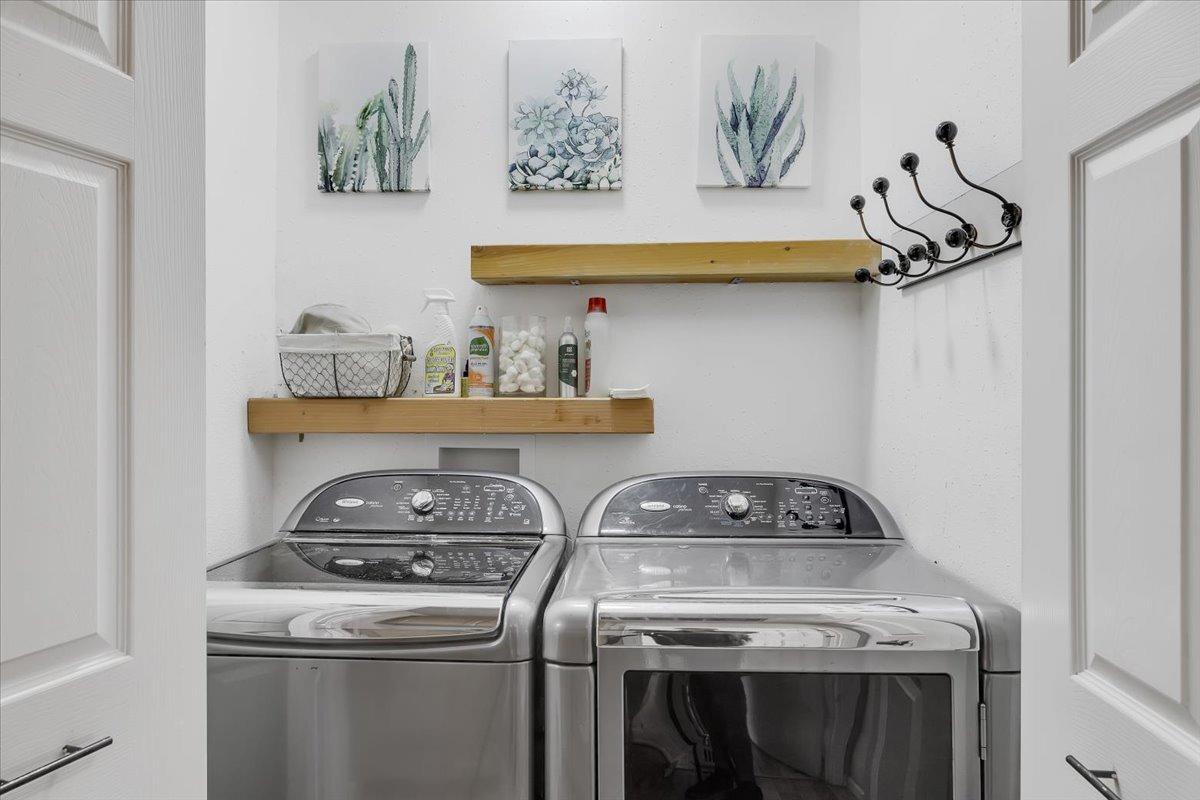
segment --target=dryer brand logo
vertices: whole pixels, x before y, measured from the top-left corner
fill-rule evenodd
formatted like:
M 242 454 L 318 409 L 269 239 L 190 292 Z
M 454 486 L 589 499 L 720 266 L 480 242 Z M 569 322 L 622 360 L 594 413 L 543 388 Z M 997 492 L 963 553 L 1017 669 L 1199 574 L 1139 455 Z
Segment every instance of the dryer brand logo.
M 340 498 L 334 502 L 338 507 L 347 508 L 354 508 L 362 506 L 365 502 L 363 499 L 355 497 L 347 497 L 343 498 Z

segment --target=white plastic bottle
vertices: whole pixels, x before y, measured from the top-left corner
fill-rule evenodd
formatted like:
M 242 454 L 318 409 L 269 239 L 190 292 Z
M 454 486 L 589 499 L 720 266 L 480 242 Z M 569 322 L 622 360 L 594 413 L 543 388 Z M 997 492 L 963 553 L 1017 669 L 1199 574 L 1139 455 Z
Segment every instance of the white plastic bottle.
M 460 393 L 460 370 L 455 329 L 448 305 L 456 299 L 447 289 L 425 289 L 424 293 L 425 301 L 422 312 L 432 306 L 434 334 L 425 350 L 422 366 L 423 384 L 423 394 L 427 397 L 458 397 Z
M 588 306 L 584 328 L 584 374 L 587 397 L 607 397 L 610 392 L 612 359 L 610 344 L 610 328 L 605 297 L 591 297 L 588 301 Z
M 495 397 L 496 358 L 495 349 L 495 326 L 485 306 L 481 305 L 476 308 L 475 314 L 469 324 L 467 346 L 466 350 L 468 379 L 467 396 L 476 397 Z

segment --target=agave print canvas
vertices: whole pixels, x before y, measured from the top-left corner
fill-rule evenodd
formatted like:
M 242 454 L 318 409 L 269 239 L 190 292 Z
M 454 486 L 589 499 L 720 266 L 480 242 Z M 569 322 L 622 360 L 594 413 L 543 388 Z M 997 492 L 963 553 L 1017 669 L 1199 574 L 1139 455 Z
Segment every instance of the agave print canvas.
M 622 50 L 621 39 L 582 39 L 574 40 L 511 41 L 509 48 L 509 161 L 507 170 L 511 190 L 619 190 L 622 186 L 622 87 L 621 82 Z
M 813 149 L 812 131 L 815 51 L 814 38 L 805 36 L 704 36 L 701 45 L 701 67 L 698 186 L 748 188 L 806 187 L 811 184 Z
M 323 47 L 318 54 L 318 189 L 323 192 L 424 192 L 430 190 L 430 119 L 428 81 L 428 45 L 418 43 L 374 43 Z

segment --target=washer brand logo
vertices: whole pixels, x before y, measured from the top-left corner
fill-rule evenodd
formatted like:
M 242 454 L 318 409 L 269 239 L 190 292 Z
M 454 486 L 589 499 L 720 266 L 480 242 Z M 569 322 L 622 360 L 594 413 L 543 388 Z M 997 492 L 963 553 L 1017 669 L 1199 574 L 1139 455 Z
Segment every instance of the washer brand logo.
M 363 499 L 354 497 L 349 497 L 345 498 L 341 498 L 335 501 L 335 505 L 344 508 L 355 508 L 364 505 L 365 501 Z
M 640 505 L 642 510 L 650 512 L 660 512 L 669 510 L 671 508 L 671 504 L 663 501 L 643 501 Z

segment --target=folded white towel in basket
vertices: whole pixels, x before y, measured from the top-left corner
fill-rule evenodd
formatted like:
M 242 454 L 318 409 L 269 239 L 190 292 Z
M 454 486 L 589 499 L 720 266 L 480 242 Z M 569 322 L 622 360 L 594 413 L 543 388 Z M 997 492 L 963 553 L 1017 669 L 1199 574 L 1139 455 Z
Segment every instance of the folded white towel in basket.
M 335 333 L 366 334 L 371 332 L 372 328 L 365 318 L 345 306 L 337 304 L 317 304 L 304 309 L 294 324 L 290 334 L 330 334 Z

